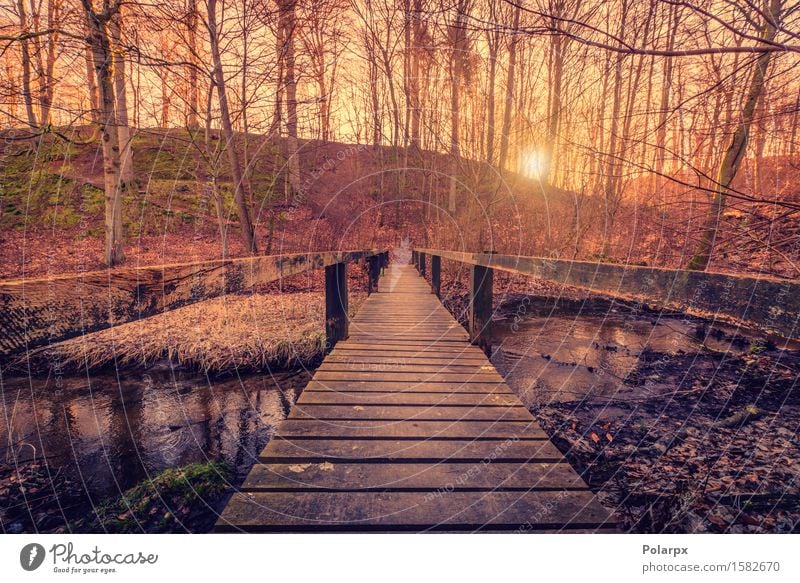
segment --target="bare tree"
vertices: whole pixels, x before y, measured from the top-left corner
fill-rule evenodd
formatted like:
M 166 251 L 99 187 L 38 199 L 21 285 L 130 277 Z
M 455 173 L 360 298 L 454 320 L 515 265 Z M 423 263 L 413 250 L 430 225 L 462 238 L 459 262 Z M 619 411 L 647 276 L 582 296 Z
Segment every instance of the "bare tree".
M 250 198 L 248 191 L 248 187 L 237 152 L 227 95 L 226 84 L 220 49 L 220 31 L 217 24 L 217 0 L 207 0 L 207 27 L 213 65 L 213 77 L 218 97 L 222 127 L 222 132 L 225 139 L 234 191 L 234 197 L 237 207 L 242 237 L 246 249 L 251 253 L 257 253 L 257 243 L 249 204 Z

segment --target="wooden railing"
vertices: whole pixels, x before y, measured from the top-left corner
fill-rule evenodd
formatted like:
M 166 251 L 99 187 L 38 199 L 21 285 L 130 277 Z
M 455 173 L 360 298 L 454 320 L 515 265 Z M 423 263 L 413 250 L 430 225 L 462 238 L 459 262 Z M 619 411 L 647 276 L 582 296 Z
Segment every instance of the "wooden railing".
M 442 258 L 471 265 L 470 333 L 475 343 L 481 343 L 486 334 L 492 311 L 492 271 L 497 270 L 540 278 L 554 282 L 641 303 L 659 309 L 668 308 L 695 315 L 714 318 L 751 327 L 788 338 L 798 338 L 800 334 L 800 281 L 776 278 L 578 261 L 561 260 L 490 253 L 471 253 L 423 248 L 413 251 L 412 260 L 423 275 L 426 270 L 426 257 L 430 255 L 432 288 L 440 295 Z
M 236 293 L 312 269 L 326 268 L 326 333 L 331 343 L 347 337 L 347 263 L 362 260 L 369 261 L 368 289 L 371 293 L 375 288 L 380 270 L 388 261 L 388 251 L 361 250 L 265 256 L 88 272 L 76 275 L 58 275 L 44 278 L 0 281 L 0 358 L 21 353 L 28 349 L 148 317 L 183 306 L 227 294 Z

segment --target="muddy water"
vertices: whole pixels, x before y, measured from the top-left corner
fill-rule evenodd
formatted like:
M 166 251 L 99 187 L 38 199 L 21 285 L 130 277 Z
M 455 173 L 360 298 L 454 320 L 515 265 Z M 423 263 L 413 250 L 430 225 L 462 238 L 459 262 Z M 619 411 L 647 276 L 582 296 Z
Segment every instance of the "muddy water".
M 7 479 L 21 470 L 35 466 L 78 487 L 85 497 L 86 506 L 113 497 L 159 471 L 193 462 L 224 460 L 243 478 L 280 421 L 285 417 L 309 378 L 305 372 L 254 375 L 217 380 L 195 373 L 150 370 L 95 374 L 81 378 L 41 379 L 5 378 L 0 385 L 0 479 Z M 28 529 L 23 526 L 5 523 L 2 530 Z M 81 507 L 81 501 L 72 500 L 71 505 Z
M 623 399 L 637 390 L 622 382 L 636 367 L 644 350 L 667 355 L 692 354 L 702 350 L 696 323 L 679 318 L 666 317 L 659 320 L 610 312 L 602 315 L 553 314 L 548 316 L 508 314 L 502 319 L 493 323 L 493 363 L 509 384 L 528 406 L 564 401 L 572 401 L 599 395 Z M 705 337 L 703 342 L 709 349 L 738 353 L 748 348 L 724 333 Z

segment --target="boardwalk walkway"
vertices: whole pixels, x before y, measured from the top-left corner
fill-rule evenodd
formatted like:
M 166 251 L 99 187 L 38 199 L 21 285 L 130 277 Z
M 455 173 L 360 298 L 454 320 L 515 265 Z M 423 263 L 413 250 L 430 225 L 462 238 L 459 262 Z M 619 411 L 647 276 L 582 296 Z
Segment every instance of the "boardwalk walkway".
M 218 520 L 217 531 L 286 532 L 329 531 L 472 531 L 589 532 L 611 528 L 608 514 L 479 349 L 469 344 L 467 334 L 441 304 L 411 265 L 393 265 L 351 322 L 349 340 L 338 343 L 319 368 L 294 407 Z

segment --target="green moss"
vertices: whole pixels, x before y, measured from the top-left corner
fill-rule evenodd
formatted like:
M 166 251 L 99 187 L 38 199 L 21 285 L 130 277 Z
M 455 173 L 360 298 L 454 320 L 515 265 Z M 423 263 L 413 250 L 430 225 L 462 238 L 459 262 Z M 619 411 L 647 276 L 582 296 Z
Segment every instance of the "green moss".
M 183 531 L 187 529 L 195 531 L 208 530 L 213 523 L 216 514 L 209 509 L 218 506 L 228 488 L 233 473 L 225 462 L 209 462 L 205 463 L 192 463 L 180 468 L 168 469 L 128 490 L 118 499 L 105 502 L 96 508 L 94 517 L 73 525 L 76 531 L 87 532 L 133 533 L 142 531 L 151 533 Z

